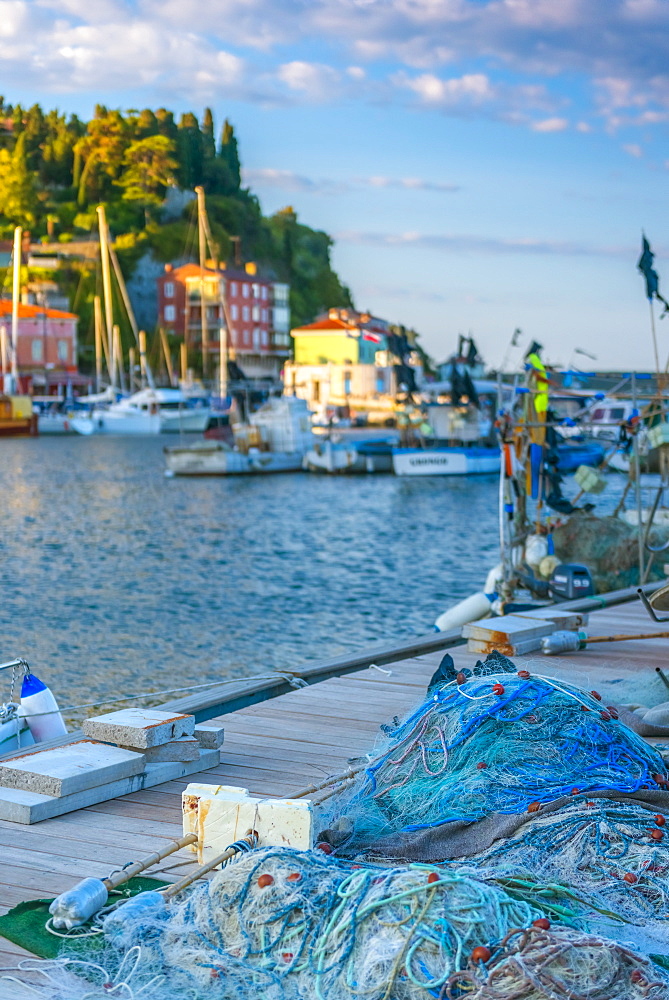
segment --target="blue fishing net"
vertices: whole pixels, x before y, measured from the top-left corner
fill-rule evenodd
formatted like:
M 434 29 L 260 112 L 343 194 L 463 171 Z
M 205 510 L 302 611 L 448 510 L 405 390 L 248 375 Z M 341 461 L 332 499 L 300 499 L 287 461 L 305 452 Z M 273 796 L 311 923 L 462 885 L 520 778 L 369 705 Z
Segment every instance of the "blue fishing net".
M 361 846 L 398 831 L 413 832 L 454 822 L 474 822 L 492 814 L 532 813 L 562 797 L 602 791 L 624 794 L 663 788 L 668 771 L 659 753 L 616 719 L 615 709 L 604 706 L 598 697 L 563 682 L 522 672 L 468 678 L 438 687 L 418 709 L 389 733 L 352 789 L 333 804 L 332 816 L 349 815 L 354 827 L 353 845 Z

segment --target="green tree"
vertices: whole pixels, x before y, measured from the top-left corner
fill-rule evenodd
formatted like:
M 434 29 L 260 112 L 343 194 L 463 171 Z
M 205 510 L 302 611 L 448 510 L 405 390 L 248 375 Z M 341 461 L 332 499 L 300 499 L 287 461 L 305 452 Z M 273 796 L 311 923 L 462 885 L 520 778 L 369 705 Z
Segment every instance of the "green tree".
M 212 160 L 216 154 L 216 146 L 215 141 L 213 115 L 210 108 L 205 108 L 202 125 L 202 135 L 203 153 L 205 160 Z
M 84 164 L 79 179 L 77 199 L 79 206 L 83 207 L 91 200 L 95 199 L 99 200 L 112 191 L 112 185 L 122 170 L 124 153 L 129 143 L 128 126 L 120 112 L 116 110 L 109 111 L 103 106 L 97 105 L 94 119 L 88 123 L 87 134 L 78 141 L 75 148 L 79 153 Z
M 137 201 L 147 204 L 160 204 L 163 200 L 166 188 L 176 182 L 177 161 L 173 156 L 175 143 L 160 134 L 135 141 L 128 146 L 123 159 L 124 170 L 117 184 L 124 188 L 124 200 Z
M 179 124 L 177 135 L 177 146 L 179 165 L 179 183 L 182 188 L 189 190 L 202 183 L 204 155 L 203 148 L 203 139 L 197 118 L 191 111 L 182 115 Z
M 19 137 L 11 154 L 4 150 L 0 150 L 0 213 L 13 225 L 31 227 L 35 225 L 38 206 L 35 179 L 35 175 L 29 170 L 26 151 L 26 138 L 24 132 Z
M 241 168 L 237 141 L 233 127 L 226 117 L 222 132 L 219 153 L 219 159 L 224 163 L 228 170 L 230 178 L 231 191 L 224 193 L 232 193 L 239 190 L 241 186 Z

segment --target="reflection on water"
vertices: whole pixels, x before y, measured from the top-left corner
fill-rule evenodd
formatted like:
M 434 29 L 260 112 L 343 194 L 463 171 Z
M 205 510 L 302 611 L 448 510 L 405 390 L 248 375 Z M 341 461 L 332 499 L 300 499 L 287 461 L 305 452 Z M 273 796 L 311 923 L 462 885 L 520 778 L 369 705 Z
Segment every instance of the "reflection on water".
M 390 476 L 334 477 L 300 474 L 196 480 L 163 478 L 163 439 L 89 438 L 0 441 L 2 500 L 0 518 L 0 660 L 21 654 L 51 683 L 62 703 L 99 700 L 103 697 L 264 672 L 357 649 L 372 642 L 426 633 L 447 605 L 481 587 L 489 569 L 497 560 L 497 483 L 495 478 L 406 480 Z M 0 700 L 6 696 L 0 674 Z

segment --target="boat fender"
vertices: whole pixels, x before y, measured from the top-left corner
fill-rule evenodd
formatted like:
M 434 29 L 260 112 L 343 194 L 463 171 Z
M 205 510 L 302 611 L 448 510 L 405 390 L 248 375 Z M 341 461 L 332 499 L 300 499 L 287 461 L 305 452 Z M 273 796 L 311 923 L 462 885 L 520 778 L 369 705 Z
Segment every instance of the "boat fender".
M 133 896 L 125 902 L 117 909 L 112 910 L 104 920 L 103 927 L 106 941 L 120 950 L 126 950 L 140 943 L 143 929 L 150 925 L 154 926 L 157 921 L 167 918 L 168 912 L 166 902 L 161 893 L 156 891 L 146 891 Z
M 54 928 L 70 930 L 84 923 L 108 902 L 108 891 L 103 882 L 96 878 L 90 877 L 84 879 L 71 889 L 66 891 L 53 900 L 49 908 Z
M 548 540 L 545 535 L 533 534 L 528 537 L 525 544 L 525 559 L 527 563 L 533 570 L 537 570 L 541 562 L 548 554 Z
M 21 691 L 21 698 L 18 715 L 25 718 L 36 743 L 66 735 L 67 731 L 56 700 L 50 689 L 35 674 L 29 673 L 23 679 Z
M 503 580 L 503 568 L 501 563 L 499 563 L 490 570 L 486 578 L 484 589 L 486 595 L 496 594 Z
M 491 605 L 496 595 L 478 592 L 471 595 L 445 611 L 435 622 L 435 628 L 439 633 L 460 627 L 470 622 L 491 616 Z

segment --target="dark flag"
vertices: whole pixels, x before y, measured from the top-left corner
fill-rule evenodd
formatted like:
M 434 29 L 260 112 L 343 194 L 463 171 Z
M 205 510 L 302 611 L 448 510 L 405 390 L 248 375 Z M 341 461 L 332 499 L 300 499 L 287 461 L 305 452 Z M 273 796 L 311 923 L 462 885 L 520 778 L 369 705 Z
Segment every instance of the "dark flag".
M 653 267 L 654 255 L 644 234 L 642 240 L 642 253 L 637 265 L 638 269 L 644 276 L 646 284 L 646 291 L 647 297 L 651 302 L 654 297 L 663 303 L 664 307 L 662 317 L 669 309 L 669 304 L 665 298 L 659 293 L 659 278 L 657 273 Z

